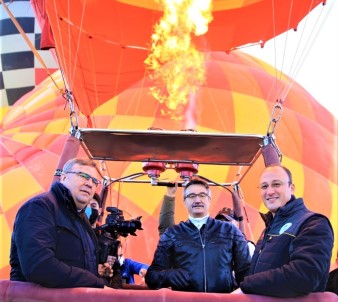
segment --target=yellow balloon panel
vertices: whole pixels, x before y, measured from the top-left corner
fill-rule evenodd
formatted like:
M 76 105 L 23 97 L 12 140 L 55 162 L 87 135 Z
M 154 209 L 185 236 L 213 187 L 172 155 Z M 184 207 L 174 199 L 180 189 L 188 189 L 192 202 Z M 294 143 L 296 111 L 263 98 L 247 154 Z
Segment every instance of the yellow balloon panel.
M 233 93 L 235 111 L 234 114 L 236 118 L 235 133 L 249 133 L 256 134 L 254 133 L 265 134 L 267 131 L 267 126 L 270 120 L 270 113 L 265 102 L 260 98 L 254 97 L 250 97 L 246 95 L 235 93 Z M 252 118 L 254 113 L 255 119 Z M 261 122 L 257 122 L 258 119 Z M 245 106 L 242 104 L 245 103 Z
M 41 192 L 42 192 L 42 187 L 36 180 L 28 170 L 23 166 L 17 166 L 16 168 L 11 170 L 4 174 L 0 175 L 0 183 L 3 203 L 2 204 L 2 210 L 6 211 L 16 204 L 16 202 L 24 200 L 29 197 Z M 18 189 L 20 185 L 21 189 Z
M 64 119 L 58 119 L 60 120 L 51 121 L 47 126 L 44 132 L 47 133 L 68 133 L 70 128 L 70 123 L 68 120 Z
M 148 117 L 130 116 L 116 116 L 118 117 L 114 117 L 108 126 L 108 128 L 115 129 L 127 129 L 131 130 L 136 129 L 148 129 L 152 123 L 151 122 Z
M 11 231 L 13 231 L 9 228 L 9 224 L 4 214 L 0 214 L 0 229 L 1 239 L 0 260 L 0 272 L 4 271 L 2 270 L 6 268 L 7 268 L 7 274 L 8 272 L 9 257 L 10 251 Z

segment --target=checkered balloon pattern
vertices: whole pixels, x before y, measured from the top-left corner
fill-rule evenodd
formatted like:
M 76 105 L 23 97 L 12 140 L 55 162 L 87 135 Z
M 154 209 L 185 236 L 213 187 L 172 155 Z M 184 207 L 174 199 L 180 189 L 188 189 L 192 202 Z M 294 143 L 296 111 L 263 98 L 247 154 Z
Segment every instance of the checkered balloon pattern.
M 0 5 L 0 62 L 0 103 L 1 107 L 11 106 L 21 97 L 34 88 L 38 84 L 47 77 L 47 73 L 36 58 L 21 34 L 19 32 L 6 10 Z M 5 2 L 11 12 L 41 56 L 51 72 L 59 68 L 51 53 L 47 50 L 40 50 L 40 28 L 35 17 L 29 0 L 21 1 L 12 1 L 6 0 Z

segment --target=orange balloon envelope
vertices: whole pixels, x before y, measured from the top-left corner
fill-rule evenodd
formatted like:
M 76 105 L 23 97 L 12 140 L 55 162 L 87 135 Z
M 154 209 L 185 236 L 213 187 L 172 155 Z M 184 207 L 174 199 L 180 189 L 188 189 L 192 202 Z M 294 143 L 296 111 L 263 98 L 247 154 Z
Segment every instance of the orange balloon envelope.
M 134 82 L 144 77 L 146 73 L 144 62 L 148 55 L 151 44 L 151 38 L 155 25 L 163 15 L 163 8 L 158 1 L 128 0 L 124 1 L 116 0 L 102 0 L 81 2 L 77 1 L 62 0 L 51 2 L 39 0 L 32 2 L 42 29 L 42 48 L 47 48 L 55 46 L 61 68 L 65 75 L 66 80 L 82 113 L 87 116 L 96 108 L 112 97 L 132 86 Z M 280 1 L 260 0 L 228 1 L 214 0 L 212 4 L 212 20 L 206 33 L 199 36 L 191 35 L 199 51 L 228 51 L 248 43 L 258 43 L 262 45 L 268 40 L 292 28 L 296 29 L 299 22 L 312 10 L 325 1 L 315 0 L 286 0 Z

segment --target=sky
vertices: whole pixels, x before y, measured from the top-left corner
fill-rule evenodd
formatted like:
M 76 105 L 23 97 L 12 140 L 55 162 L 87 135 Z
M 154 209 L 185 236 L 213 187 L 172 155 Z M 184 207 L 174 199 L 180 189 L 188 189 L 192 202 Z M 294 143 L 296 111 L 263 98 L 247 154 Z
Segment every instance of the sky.
M 320 5 L 314 10 L 300 23 L 296 32 L 292 30 L 266 42 L 264 48 L 257 46 L 253 46 L 247 47 L 242 50 L 270 64 L 293 78 L 299 84 L 309 92 L 313 97 L 333 114 L 338 120 L 338 5 L 336 0 L 328 0 L 325 6 Z

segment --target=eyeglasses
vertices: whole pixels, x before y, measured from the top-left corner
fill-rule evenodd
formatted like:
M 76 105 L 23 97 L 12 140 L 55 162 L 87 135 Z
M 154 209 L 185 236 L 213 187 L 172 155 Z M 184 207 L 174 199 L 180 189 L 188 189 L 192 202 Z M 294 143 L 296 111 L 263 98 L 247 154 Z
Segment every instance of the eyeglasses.
M 65 172 L 65 174 L 75 174 L 87 180 L 91 179 L 93 183 L 97 186 L 101 183 L 99 180 L 93 177 L 86 173 L 78 171 L 79 172 L 72 171 L 68 171 L 70 172 Z
M 206 193 L 202 192 L 202 193 L 195 194 L 195 193 L 188 194 L 184 199 L 187 199 L 194 200 L 198 197 L 200 198 L 198 199 L 204 200 L 208 198 L 210 198 L 210 196 Z
M 290 184 L 290 182 L 275 181 L 273 182 L 269 185 L 269 184 L 264 183 L 259 186 L 258 188 L 259 188 L 264 191 L 268 189 L 270 185 L 271 187 L 271 188 L 276 189 L 280 188 L 282 185 L 286 184 Z

